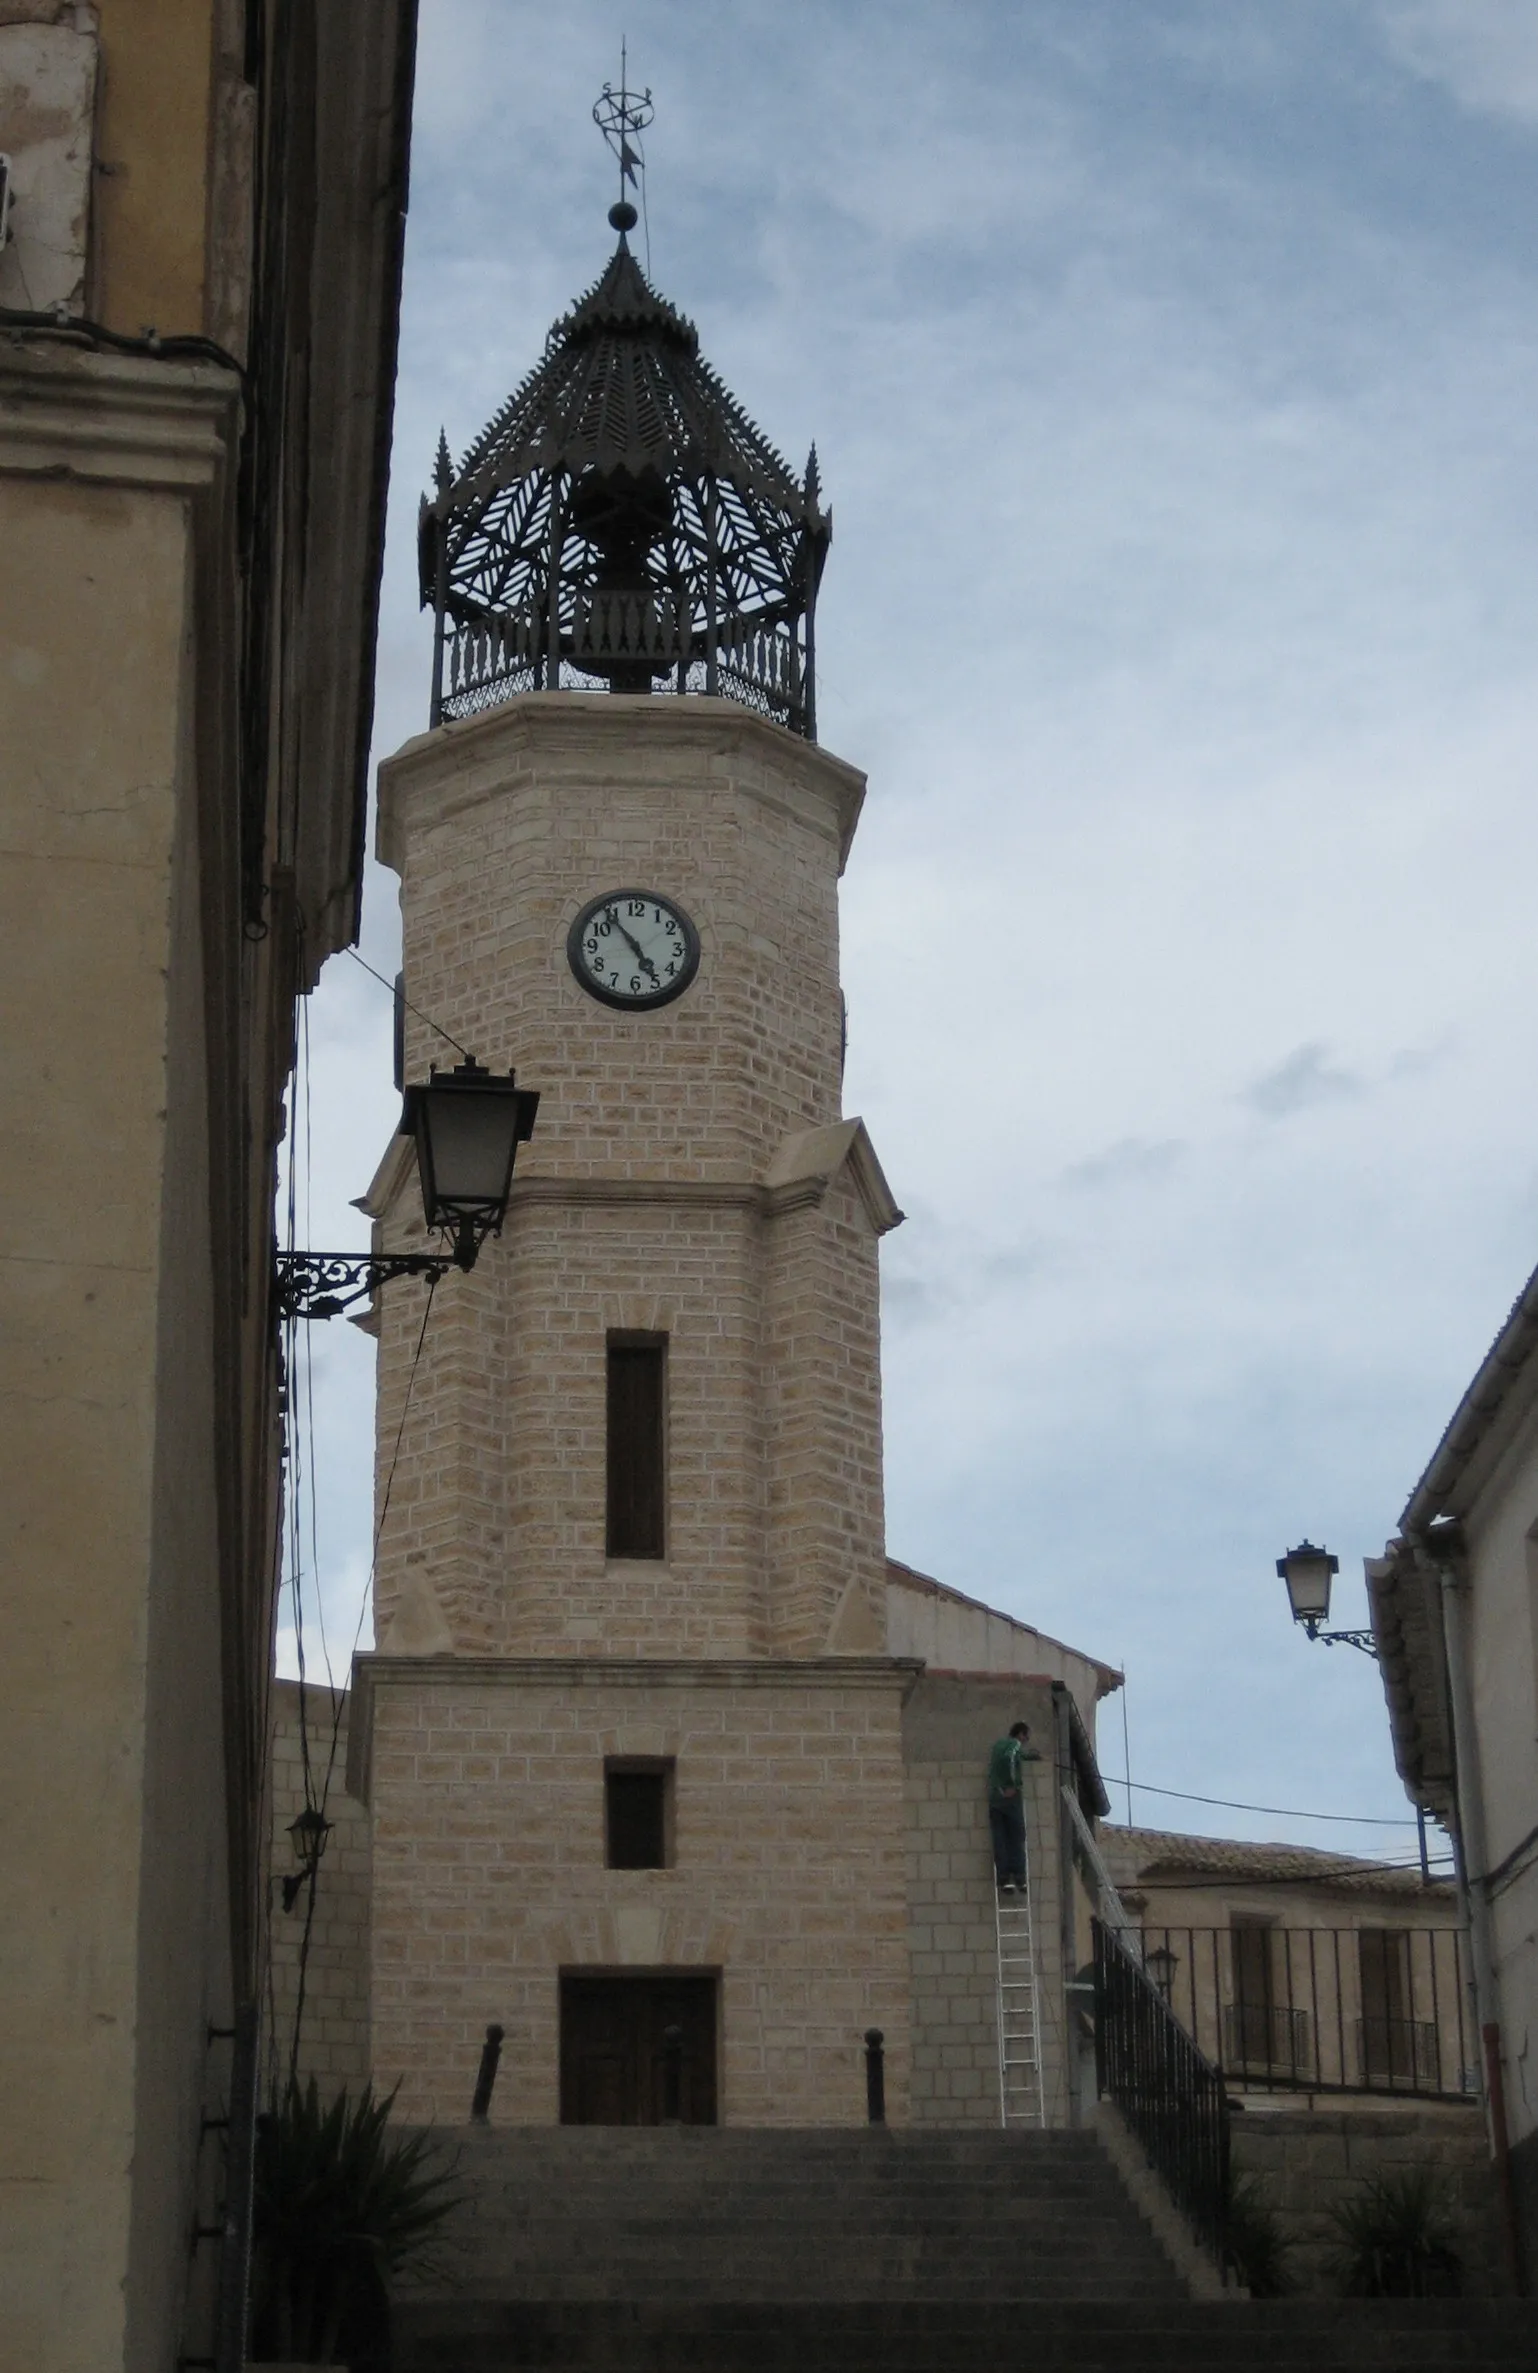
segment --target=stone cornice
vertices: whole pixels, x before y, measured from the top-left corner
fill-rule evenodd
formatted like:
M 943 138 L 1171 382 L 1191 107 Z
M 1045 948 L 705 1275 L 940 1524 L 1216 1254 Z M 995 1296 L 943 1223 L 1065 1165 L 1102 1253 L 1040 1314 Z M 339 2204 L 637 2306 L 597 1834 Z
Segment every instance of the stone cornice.
M 563 1656 L 510 1657 L 467 1653 L 419 1657 L 390 1656 L 377 1650 L 358 1654 L 354 1663 L 354 1689 L 362 1693 L 397 1681 L 430 1686 L 490 1686 L 753 1687 L 910 1687 L 925 1668 L 921 1659 L 875 1657 L 714 1659 Z
M 62 342 L 0 334 L 0 471 L 159 489 L 198 491 L 212 486 L 229 464 L 239 420 L 241 389 L 237 375 L 212 364 L 158 361 L 91 351 Z
M 443 786 L 446 812 L 458 813 L 504 793 L 512 780 L 554 760 L 569 767 L 580 750 L 601 782 L 634 783 L 639 752 L 654 755 L 670 743 L 697 769 L 725 750 L 743 756 L 748 765 L 732 782 L 741 795 L 809 819 L 784 796 L 788 792 L 825 809 L 844 865 L 863 801 L 866 777 L 846 762 L 733 701 L 704 695 L 620 695 L 561 691 L 522 694 L 472 717 L 455 720 L 414 738 L 380 765 L 377 846 L 382 861 L 400 872 L 401 805 L 420 788 L 432 782 Z
M 862 1122 L 854 1120 L 792 1137 L 765 1181 L 596 1176 L 515 1176 L 509 1200 L 508 1221 L 530 1207 L 658 1207 L 741 1210 L 769 1219 L 821 1204 L 833 1179 L 847 1165 L 877 1235 L 899 1224 L 903 1215 L 894 1203 Z M 365 1194 L 353 1203 L 375 1221 L 387 1219 L 400 1195 L 411 1186 L 416 1168 L 413 1142 L 398 1135 L 392 1139 Z M 799 1166 L 804 1149 L 809 1166 Z
M 721 1208 L 760 1211 L 766 1208 L 765 1190 L 751 1182 L 596 1176 L 571 1178 L 534 1176 L 514 1181 L 509 1207 L 510 1213 L 530 1205 L 590 1206 L 619 1205 L 667 1205 L 694 1208 Z

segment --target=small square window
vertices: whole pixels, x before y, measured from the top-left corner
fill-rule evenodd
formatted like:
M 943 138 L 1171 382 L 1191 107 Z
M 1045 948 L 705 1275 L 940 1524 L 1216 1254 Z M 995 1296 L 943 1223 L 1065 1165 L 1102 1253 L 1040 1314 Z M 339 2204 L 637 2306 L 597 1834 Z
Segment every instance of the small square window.
M 613 1760 L 605 1765 L 606 1866 L 617 1869 L 658 1869 L 670 1866 L 673 1763 L 668 1761 Z

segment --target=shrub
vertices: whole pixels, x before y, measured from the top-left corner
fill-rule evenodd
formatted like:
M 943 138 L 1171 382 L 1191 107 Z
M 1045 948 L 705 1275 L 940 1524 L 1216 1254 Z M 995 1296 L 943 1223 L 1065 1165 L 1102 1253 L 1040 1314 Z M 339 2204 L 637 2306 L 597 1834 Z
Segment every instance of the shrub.
M 1461 2289 L 1461 2263 L 1454 2245 L 1456 2230 L 1445 2179 L 1436 2167 L 1425 2164 L 1394 2174 L 1369 2177 L 1356 2197 L 1337 2204 L 1328 2213 L 1338 2239 L 1332 2262 L 1349 2297 L 1455 2297 Z
M 324 2108 L 313 2077 L 303 2090 L 294 2081 L 258 2124 L 253 2205 L 252 2359 L 322 2364 L 378 2361 L 385 2345 L 389 2277 L 427 2262 L 433 2235 L 458 2203 L 450 2170 L 434 2167 L 428 2137 L 390 2134 L 388 2124 L 395 2093 L 376 2099 L 369 2084 L 355 2100 L 344 2090 Z
M 1230 2255 L 1243 2282 L 1255 2298 L 1275 2298 L 1289 2293 L 1295 2285 L 1288 2261 L 1295 2245 L 1256 2175 L 1232 2177 L 1227 2206 L 1227 2238 Z

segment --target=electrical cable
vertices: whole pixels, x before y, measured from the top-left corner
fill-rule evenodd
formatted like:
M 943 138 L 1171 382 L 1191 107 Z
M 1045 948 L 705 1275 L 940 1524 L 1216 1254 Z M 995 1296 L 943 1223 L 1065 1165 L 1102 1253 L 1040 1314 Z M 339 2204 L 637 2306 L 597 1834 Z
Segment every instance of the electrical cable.
M 1355 1826 L 1377 1826 L 1401 1829 L 1414 1826 L 1413 1814 L 1400 1820 L 1379 1816 L 1357 1816 L 1340 1813 L 1320 1812 L 1226 1799 L 1163 1788 L 1139 1780 L 1131 1784 L 1143 1793 L 1225 1809 L 1234 1809 L 1283 1817 L 1322 1821 Z M 1101 1778 L 1108 1787 L 1129 1785 L 1126 1776 L 1102 1773 Z
M 316 1610 L 327 1687 L 334 1708 L 337 1690 L 328 1641 L 324 1596 L 319 1589 L 320 1560 L 318 1526 L 318 1496 L 313 1361 L 310 1336 L 306 1330 L 304 1367 L 311 1573 L 316 1582 Z M 305 1223 L 304 1236 L 307 1245 L 315 1241 L 313 1218 L 313 1128 L 310 1008 L 308 996 L 303 1002 L 300 1031 L 304 1123 L 303 1162 Z
M 428 1278 L 426 1301 L 403 1397 L 402 1408 L 372 1542 L 370 1564 L 360 1600 L 349 1663 L 356 1655 L 364 1621 L 371 1601 L 379 1547 L 387 1516 L 413 1391 L 439 1279 L 435 1273 Z M 322 1813 L 328 1797 L 338 1751 L 342 1701 L 341 1691 L 334 1697 L 332 1733 L 321 1802 Z
M 70 315 L 63 307 L 53 311 L 36 311 L 0 306 L 0 329 L 57 338 L 64 342 L 155 360 L 208 362 L 233 373 L 245 388 L 249 375 L 245 367 L 226 349 L 207 337 L 194 334 L 172 334 L 163 336 L 152 328 L 137 336 L 115 331 L 85 316 Z
M 400 992 L 403 1003 L 407 1009 L 469 1061 L 476 1059 L 457 1039 L 407 997 L 402 988 Z M 395 996 L 396 984 L 390 981 L 362 958 L 355 948 L 349 945 L 342 951 L 348 955 L 377 982 Z

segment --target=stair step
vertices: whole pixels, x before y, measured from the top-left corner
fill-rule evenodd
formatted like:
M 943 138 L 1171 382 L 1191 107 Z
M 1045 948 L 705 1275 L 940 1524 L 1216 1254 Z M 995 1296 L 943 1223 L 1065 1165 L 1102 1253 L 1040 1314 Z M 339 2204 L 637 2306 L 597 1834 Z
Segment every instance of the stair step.
M 395 2373 L 510 2373 L 527 2366 L 553 2373 L 829 2373 L 994 2373 L 1003 2362 L 1039 2373 L 1265 2373 L 1450 2373 L 1456 2368 L 1529 2373 L 1538 2347 L 1538 2314 L 1529 2306 L 1442 2302 L 1062 2303 L 1002 2309 L 981 2302 L 699 2306 L 635 2303 L 502 2303 L 464 2300 L 407 2304 L 396 2311 L 394 2340 Z

